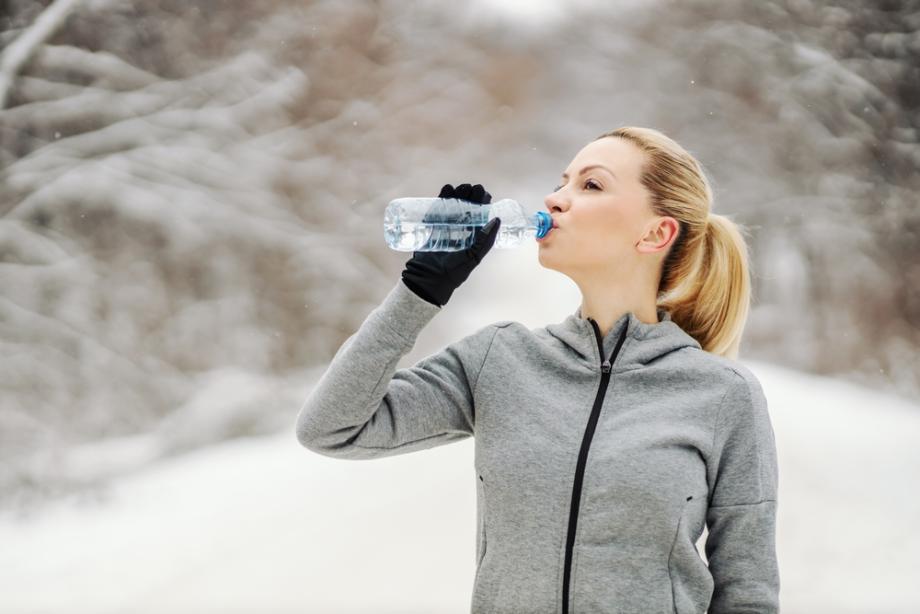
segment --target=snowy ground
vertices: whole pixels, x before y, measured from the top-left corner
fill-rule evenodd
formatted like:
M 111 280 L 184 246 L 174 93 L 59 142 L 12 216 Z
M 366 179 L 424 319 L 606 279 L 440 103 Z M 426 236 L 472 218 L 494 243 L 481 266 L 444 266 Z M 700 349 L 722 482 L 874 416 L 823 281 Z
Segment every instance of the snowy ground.
M 205 612 L 468 612 L 474 570 L 475 490 L 471 440 L 417 453 L 373 461 L 339 461 L 315 455 L 300 447 L 293 434 L 294 407 L 289 430 L 275 436 L 225 443 L 157 463 L 115 482 L 100 501 L 62 501 L 25 521 L 0 516 L 0 611 L 6 614 L 60 612 L 147 612 L 154 614 Z M 747 362 L 762 381 L 769 401 L 780 455 L 779 554 L 784 614 L 920 612 L 920 529 L 920 499 L 916 487 L 920 469 L 920 407 L 840 382 L 789 372 L 770 365 Z

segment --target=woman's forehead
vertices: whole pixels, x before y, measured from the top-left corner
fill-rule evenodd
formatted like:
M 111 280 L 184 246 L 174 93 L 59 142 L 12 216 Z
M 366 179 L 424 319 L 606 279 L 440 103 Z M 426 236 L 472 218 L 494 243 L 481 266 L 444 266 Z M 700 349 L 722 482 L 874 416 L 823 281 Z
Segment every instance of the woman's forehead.
M 582 168 L 594 164 L 600 164 L 609 168 L 618 179 L 637 178 L 644 156 L 643 152 L 628 140 L 621 138 L 606 137 L 588 143 L 573 159 L 569 166 L 569 175 L 579 172 Z

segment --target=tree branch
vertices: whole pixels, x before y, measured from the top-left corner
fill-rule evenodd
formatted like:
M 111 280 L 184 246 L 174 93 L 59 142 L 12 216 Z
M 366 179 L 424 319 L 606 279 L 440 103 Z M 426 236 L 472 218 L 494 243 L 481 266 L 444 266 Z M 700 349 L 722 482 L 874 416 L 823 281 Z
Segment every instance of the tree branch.
M 97 87 L 106 87 L 117 90 L 123 90 L 139 88 L 162 80 L 159 76 L 136 67 L 107 51 L 91 51 L 68 45 L 44 45 L 36 53 L 30 67 L 40 74 L 62 70 L 78 74 L 85 74 L 93 77 L 93 85 Z
M 4 49 L 0 61 L 0 109 L 5 108 L 8 96 L 13 83 L 21 69 L 43 43 L 49 39 L 64 23 L 67 18 L 82 0 L 56 0 L 41 13 L 32 25 L 25 30 L 18 38 Z
M 2 123 L 17 126 L 41 125 L 44 130 L 51 130 L 59 126 L 66 132 L 68 126 L 80 126 L 83 131 L 91 131 L 139 116 L 147 116 L 158 111 L 187 107 L 199 110 L 199 120 L 214 112 L 210 105 L 235 105 L 251 99 L 289 98 L 306 87 L 306 76 L 299 70 L 290 68 L 273 84 L 279 71 L 270 64 L 268 60 L 255 52 L 246 51 L 227 63 L 212 70 L 181 80 L 157 81 L 135 90 L 119 93 L 96 87 L 82 87 L 77 94 L 66 98 L 20 105 L 4 113 Z M 260 110 L 243 107 L 238 110 L 245 119 Z

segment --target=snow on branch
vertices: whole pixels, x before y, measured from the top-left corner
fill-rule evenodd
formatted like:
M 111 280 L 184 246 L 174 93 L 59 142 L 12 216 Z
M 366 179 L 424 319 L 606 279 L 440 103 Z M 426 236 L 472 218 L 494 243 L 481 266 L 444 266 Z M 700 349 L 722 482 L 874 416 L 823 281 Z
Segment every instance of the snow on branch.
M 117 92 L 97 87 L 84 87 L 74 96 L 19 105 L 5 112 L 1 123 L 20 126 L 40 125 L 46 130 L 92 130 L 99 127 L 112 125 L 122 120 L 150 115 L 163 109 L 186 108 L 198 110 L 196 121 L 203 121 L 215 106 L 225 106 L 247 102 L 238 112 L 244 121 L 253 115 L 260 116 L 266 105 L 277 104 L 279 96 L 287 99 L 306 88 L 306 77 L 299 69 L 289 68 L 276 83 L 269 85 L 276 77 L 277 70 L 259 53 L 246 51 L 225 64 L 214 69 L 183 80 L 158 81 L 128 92 Z
M 201 153 L 185 156 L 181 148 L 172 151 L 173 157 L 186 161 L 178 174 L 197 173 L 196 165 L 188 165 L 187 160 L 202 156 L 215 143 L 202 135 L 212 135 L 228 145 L 249 140 L 261 129 L 284 126 L 283 114 L 278 109 L 304 91 L 307 83 L 305 75 L 298 69 L 289 69 L 276 81 L 246 88 L 247 99 L 230 101 L 227 106 L 203 106 L 202 100 L 190 100 L 184 92 L 209 90 L 214 81 L 234 78 L 236 70 L 252 70 L 254 58 L 248 53 L 231 64 L 237 68 L 225 67 L 220 78 L 212 73 L 189 81 L 184 88 L 169 91 L 170 96 L 154 96 L 149 92 L 154 86 L 143 88 L 147 92 L 141 99 L 136 92 L 121 94 L 109 92 L 91 102 L 85 99 L 93 94 L 83 93 L 67 100 L 18 106 L 6 112 L 4 122 L 15 126 L 19 109 L 31 107 L 46 107 L 60 102 L 84 119 L 89 112 L 125 114 L 128 108 L 147 112 L 121 119 L 92 131 L 54 141 L 9 165 L 6 180 L 9 188 L 20 191 L 32 191 L 73 167 L 74 162 L 160 143 L 202 139 Z M 222 181 L 239 173 L 225 167 Z M 38 112 L 32 108 L 28 113 L 50 118 L 50 111 Z M 176 99 L 192 108 L 176 108 Z M 59 118 L 64 109 L 59 107 L 55 112 Z M 106 109 L 98 108 L 104 100 Z M 72 117 L 68 123 L 78 120 Z
M 82 0 L 55 0 L 48 8 L 43 11 L 31 26 L 24 31 L 21 35 L 5 48 L 0 56 L 0 109 L 4 108 L 12 86 L 19 72 L 41 45 L 51 37 L 63 25 L 67 18 Z
M 21 75 L 17 81 L 17 96 L 28 104 L 38 102 L 50 100 L 58 100 L 77 95 L 85 90 L 86 86 L 57 81 L 26 75 Z
M 74 74 L 83 74 L 93 78 L 92 85 L 99 87 L 108 87 L 115 90 L 135 89 L 162 80 L 159 76 L 136 67 L 107 51 L 91 51 L 68 45 L 44 45 L 36 53 L 30 67 L 40 74 L 48 72 L 65 71 Z

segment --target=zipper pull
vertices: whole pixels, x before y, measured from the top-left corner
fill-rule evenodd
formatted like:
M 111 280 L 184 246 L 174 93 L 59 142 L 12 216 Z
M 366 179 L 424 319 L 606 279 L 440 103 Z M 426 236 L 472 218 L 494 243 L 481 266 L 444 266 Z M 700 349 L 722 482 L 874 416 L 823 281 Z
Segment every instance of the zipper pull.
M 609 373 L 611 370 L 611 363 L 606 358 L 602 364 L 601 369 L 603 373 Z

